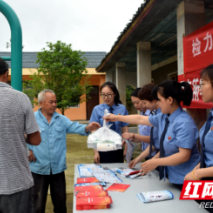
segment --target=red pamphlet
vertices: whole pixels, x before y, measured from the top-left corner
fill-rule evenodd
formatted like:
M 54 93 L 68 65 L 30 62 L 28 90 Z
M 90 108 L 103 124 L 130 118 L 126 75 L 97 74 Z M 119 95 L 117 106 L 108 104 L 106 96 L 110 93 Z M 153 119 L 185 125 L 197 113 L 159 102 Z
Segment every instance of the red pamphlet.
M 77 198 L 76 201 L 76 210 L 83 210 L 100 209 L 105 209 L 110 208 L 110 204 L 112 203 L 112 200 L 110 196 L 106 196 L 104 197 L 93 197 Z
M 100 182 L 99 181 L 99 180 L 94 177 L 91 177 L 87 178 L 77 178 L 77 184 L 86 183 Z
M 128 189 L 130 185 L 126 184 L 121 184 L 115 183 L 113 184 L 105 190 L 110 191 L 123 192 L 127 190 L 125 189 Z
M 104 191 L 103 187 L 100 185 L 94 185 L 92 186 L 76 186 L 74 189 L 75 194 L 77 194 L 79 192 L 90 191 L 94 191 L 92 192 L 97 191 Z
M 77 192 L 76 196 L 77 198 L 82 197 L 103 197 L 108 196 L 108 192 L 104 190 L 98 190 L 94 191 L 81 191 Z

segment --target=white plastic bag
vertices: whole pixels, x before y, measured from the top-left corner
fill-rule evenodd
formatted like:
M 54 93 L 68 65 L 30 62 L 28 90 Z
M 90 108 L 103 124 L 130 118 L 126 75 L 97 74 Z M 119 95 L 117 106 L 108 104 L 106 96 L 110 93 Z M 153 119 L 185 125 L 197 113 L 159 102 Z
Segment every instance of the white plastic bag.
M 116 132 L 110 129 L 110 126 L 112 125 L 107 125 L 105 120 L 104 119 L 103 127 L 100 128 L 93 133 L 89 135 L 88 139 L 87 140 L 87 144 L 88 148 L 92 148 L 98 151 L 110 151 L 115 150 L 122 149 L 122 139 L 120 135 Z M 106 117 L 109 114 L 107 108 L 104 112 L 104 116 Z

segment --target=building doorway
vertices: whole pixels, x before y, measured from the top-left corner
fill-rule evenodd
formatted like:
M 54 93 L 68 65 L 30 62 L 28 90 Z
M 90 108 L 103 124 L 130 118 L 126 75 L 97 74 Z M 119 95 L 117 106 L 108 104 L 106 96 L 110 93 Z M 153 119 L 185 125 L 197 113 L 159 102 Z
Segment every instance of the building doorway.
M 178 81 L 178 77 L 177 72 L 172 72 L 174 73 L 169 73 L 168 76 L 168 80 L 171 80 Z
M 86 106 L 87 118 L 87 120 L 90 120 L 91 115 L 94 107 L 97 105 L 99 105 L 99 86 L 92 86 L 93 88 L 87 96 L 87 97 L 91 97 L 87 100 Z

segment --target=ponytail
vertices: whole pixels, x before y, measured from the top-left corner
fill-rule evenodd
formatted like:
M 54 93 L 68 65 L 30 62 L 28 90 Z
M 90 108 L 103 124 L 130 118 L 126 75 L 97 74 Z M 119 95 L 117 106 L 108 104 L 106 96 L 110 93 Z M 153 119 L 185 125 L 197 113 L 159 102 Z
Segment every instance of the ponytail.
M 193 94 L 191 86 L 190 87 L 189 83 L 185 82 L 181 82 L 180 84 L 182 93 L 182 97 L 183 105 L 188 106 L 190 106 L 192 100 Z
M 169 80 L 165 81 L 163 81 L 163 82 L 156 86 L 152 92 L 154 97 L 157 97 L 157 92 L 161 93 L 159 94 L 166 99 L 170 97 L 171 97 L 176 100 L 179 105 L 181 101 L 183 101 L 183 105 L 188 106 L 190 105 L 192 100 L 193 94 L 191 87 L 188 82 L 182 82 L 180 83 L 175 81 Z

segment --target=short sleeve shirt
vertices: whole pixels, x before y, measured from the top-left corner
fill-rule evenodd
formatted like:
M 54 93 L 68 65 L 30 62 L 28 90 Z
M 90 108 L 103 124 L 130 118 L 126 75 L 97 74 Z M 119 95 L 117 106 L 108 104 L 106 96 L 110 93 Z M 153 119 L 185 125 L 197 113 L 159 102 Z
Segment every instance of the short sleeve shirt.
M 33 111 L 31 103 L 28 97 L 23 93 L 15 90 L 6 83 L 0 82 L 0 136 L 0 195 L 8 195 L 12 194 L 28 189 L 33 186 L 33 180 L 29 166 L 27 148 L 25 139 L 24 134 L 30 134 L 39 131 L 39 130 Z
M 94 108 L 90 119 L 90 123 L 93 122 L 98 122 L 102 127 L 103 125 L 103 121 L 104 111 L 106 108 L 109 112 L 110 105 L 109 107 L 106 103 L 98 105 L 95 107 Z M 112 107 L 113 109 L 113 114 L 118 115 L 129 115 L 129 114 L 125 106 L 121 104 L 116 105 L 115 103 Z M 115 124 L 116 128 L 116 132 L 120 135 L 121 135 L 121 128 L 129 125 L 129 124 L 124 122 L 116 121 Z
M 160 148 L 159 138 L 157 137 L 159 137 L 158 134 L 158 128 L 156 127 L 154 127 L 153 132 L 153 145 L 158 151 Z M 151 115 L 154 116 L 155 116 L 161 113 L 161 111 L 159 107 L 158 110 L 157 110 L 155 115 Z
M 139 133 L 141 135 L 146 136 L 150 136 L 150 134 L 151 126 L 143 125 L 138 125 Z M 141 141 L 141 147 L 143 152 L 149 145 L 149 143 L 144 143 L 146 142 Z M 146 112 L 141 112 L 141 115 L 149 116 L 150 114 L 150 110 L 146 110 Z
M 149 120 L 152 125 L 158 127 L 159 141 L 162 135 L 165 125 L 165 119 L 168 118 L 169 124 L 165 137 L 163 144 L 164 149 L 165 153 L 165 158 L 179 152 L 179 148 L 191 149 L 191 155 L 189 160 L 179 165 L 173 166 L 166 166 L 166 169 L 168 176 L 170 182 L 176 184 L 183 184 L 184 179 L 185 175 L 192 171 L 194 167 L 198 164 L 200 160 L 200 156 L 197 148 L 196 141 L 198 137 L 198 131 L 196 126 L 192 118 L 180 107 L 169 116 L 161 113 L 157 115 L 153 116 L 149 116 Z
M 207 168 L 208 167 L 212 167 L 213 165 L 213 120 L 212 118 L 210 128 L 205 136 L 204 141 L 204 151 L 205 155 L 204 156 L 204 160 Z M 201 129 L 200 128 L 199 134 L 201 145 L 202 145 L 203 134 L 206 126 L 206 122 Z M 213 112 L 212 108 L 210 112 L 212 115 L 213 117 Z
M 36 162 L 30 162 L 30 168 L 32 172 L 37 174 L 44 175 L 57 174 L 62 172 L 67 169 L 66 160 L 66 153 L 67 149 L 66 136 L 67 133 L 71 133 L 83 135 L 87 135 L 90 133 L 86 133 L 85 130 L 86 125 L 80 124 L 77 122 L 73 122 L 65 116 L 62 115 L 56 112 L 53 113 L 50 124 L 42 113 L 40 108 L 35 114 L 36 120 L 39 126 L 42 142 L 37 146 L 28 145 L 29 149 L 33 151 L 33 153 L 36 158 Z

